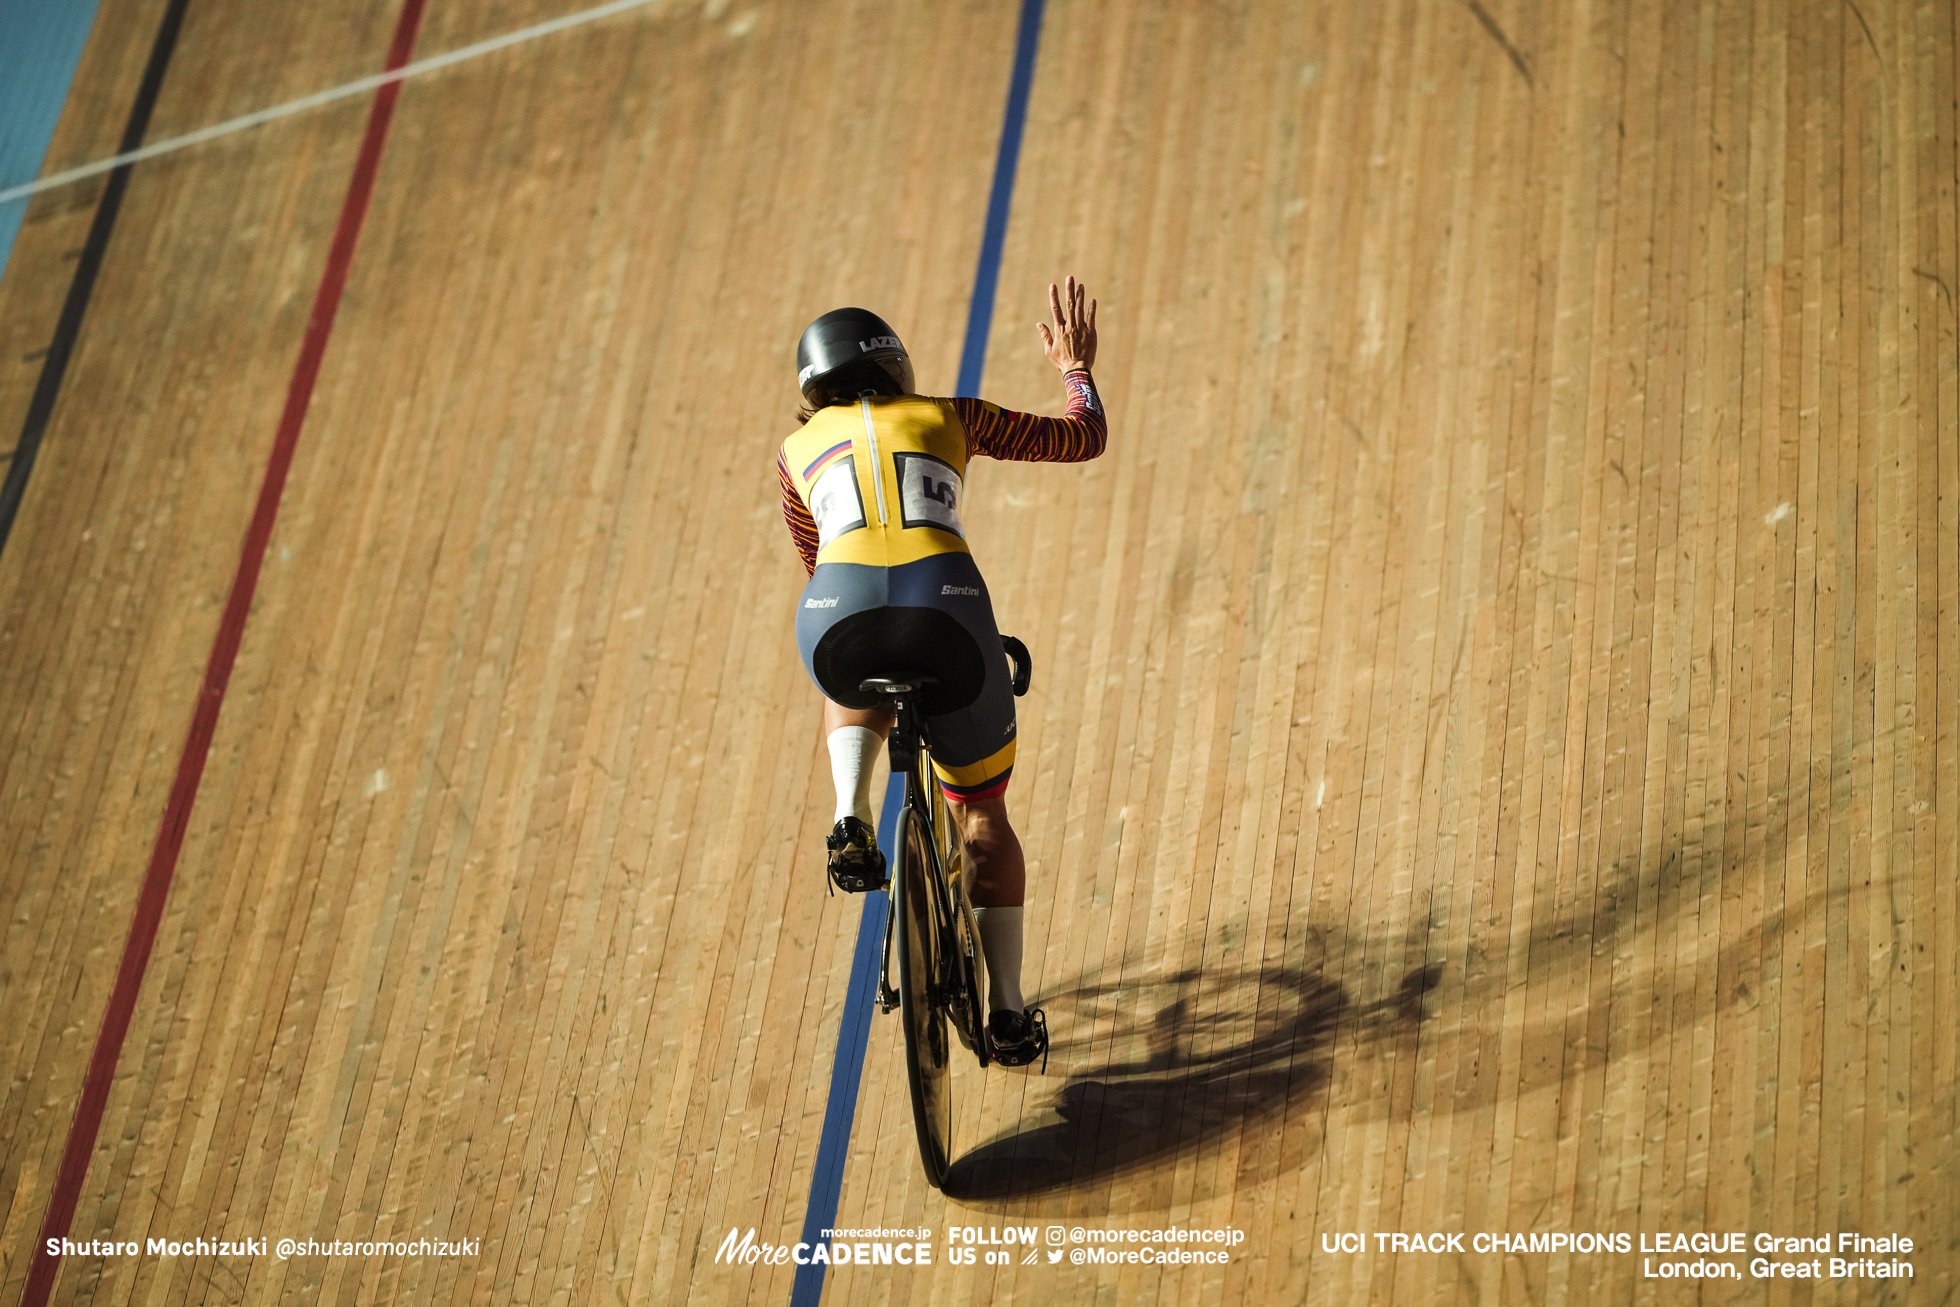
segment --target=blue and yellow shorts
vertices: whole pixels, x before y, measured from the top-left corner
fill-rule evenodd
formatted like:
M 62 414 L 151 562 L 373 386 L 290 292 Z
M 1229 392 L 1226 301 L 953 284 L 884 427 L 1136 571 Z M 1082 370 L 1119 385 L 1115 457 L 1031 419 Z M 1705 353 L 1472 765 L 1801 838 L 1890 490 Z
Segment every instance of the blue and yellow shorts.
M 932 675 L 940 684 L 922 695 L 935 771 L 948 799 L 958 802 L 995 797 L 1007 788 L 1015 756 L 1016 721 L 1009 669 L 984 582 L 969 553 L 949 551 L 890 568 L 842 562 L 819 562 L 803 592 L 797 619 L 798 646 L 806 669 L 825 696 L 847 707 L 870 708 L 882 701 L 856 688 L 866 678 L 911 672 Z

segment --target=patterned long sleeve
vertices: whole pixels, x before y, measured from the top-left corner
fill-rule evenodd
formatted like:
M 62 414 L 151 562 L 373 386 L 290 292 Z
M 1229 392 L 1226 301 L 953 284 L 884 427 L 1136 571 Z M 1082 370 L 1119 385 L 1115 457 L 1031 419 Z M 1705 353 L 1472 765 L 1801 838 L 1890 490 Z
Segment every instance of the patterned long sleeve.
M 806 573 L 814 573 L 819 545 L 819 534 L 814 520 L 802 498 L 796 489 L 783 455 L 779 453 L 776 463 L 781 489 L 782 511 L 793 542 L 806 568 Z
M 1088 369 L 1074 369 L 1063 376 L 1069 397 L 1065 415 L 1057 418 L 1014 412 L 977 399 L 957 398 L 951 401 L 967 432 L 969 455 L 982 454 L 1005 460 L 1075 462 L 1097 458 L 1105 448 L 1107 433 L 1105 416 Z

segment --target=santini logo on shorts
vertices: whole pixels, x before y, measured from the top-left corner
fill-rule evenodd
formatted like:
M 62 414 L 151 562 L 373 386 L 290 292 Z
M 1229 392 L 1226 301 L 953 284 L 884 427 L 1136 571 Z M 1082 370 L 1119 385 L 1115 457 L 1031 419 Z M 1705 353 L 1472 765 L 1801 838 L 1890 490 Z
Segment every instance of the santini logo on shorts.
M 819 599 L 814 598 L 806 600 L 805 607 L 809 609 L 835 608 L 839 602 L 838 596 L 829 598 Z
M 942 587 L 941 596 L 980 596 L 981 590 L 975 587 L 947 584 Z

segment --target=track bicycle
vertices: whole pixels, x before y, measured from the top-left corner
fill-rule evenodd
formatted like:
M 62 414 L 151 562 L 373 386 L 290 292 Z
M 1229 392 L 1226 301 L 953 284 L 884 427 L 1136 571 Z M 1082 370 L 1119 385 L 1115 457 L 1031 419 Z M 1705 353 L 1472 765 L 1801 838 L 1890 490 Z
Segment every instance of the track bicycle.
M 929 731 L 918 703 L 922 692 L 937 684 L 937 679 L 921 672 L 897 672 L 890 676 L 864 679 L 859 689 L 885 697 L 896 713 L 888 744 L 892 774 L 904 776 L 905 791 L 891 852 L 892 905 L 888 918 L 879 1000 L 882 1011 L 900 1010 L 916 1134 L 927 1178 L 935 1188 L 942 1187 L 952 1159 L 951 1031 L 984 1069 L 991 1060 L 983 989 L 984 963 L 968 893 L 960 836 L 932 771 Z M 1003 636 L 1004 649 L 1013 666 L 1012 683 L 1016 697 L 1027 693 L 1032 662 L 1021 640 Z M 897 943 L 897 986 L 891 985 L 893 943 Z

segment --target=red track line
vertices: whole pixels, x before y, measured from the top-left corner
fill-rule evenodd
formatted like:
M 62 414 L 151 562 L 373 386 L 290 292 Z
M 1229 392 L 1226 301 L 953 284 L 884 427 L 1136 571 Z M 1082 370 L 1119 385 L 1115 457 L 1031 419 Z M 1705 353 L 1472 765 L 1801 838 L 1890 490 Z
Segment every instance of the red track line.
M 225 609 L 222 615 L 177 772 L 138 897 L 136 909 L 47 1208 L 21 1304 L 25 1307 L 45 1307 L 54 1287 L 62 1257 L 48 1252 L 48 1243 L 69 1235 L 123 1046 L 158 930 L 285 484 L 338 309 L 371 195 L 401 83 L 391 82 L 378 89 L 289 386 L 286 402 Z M 427 0 L 404 0 L 385 68 L 390 72 L 407 64 Z

